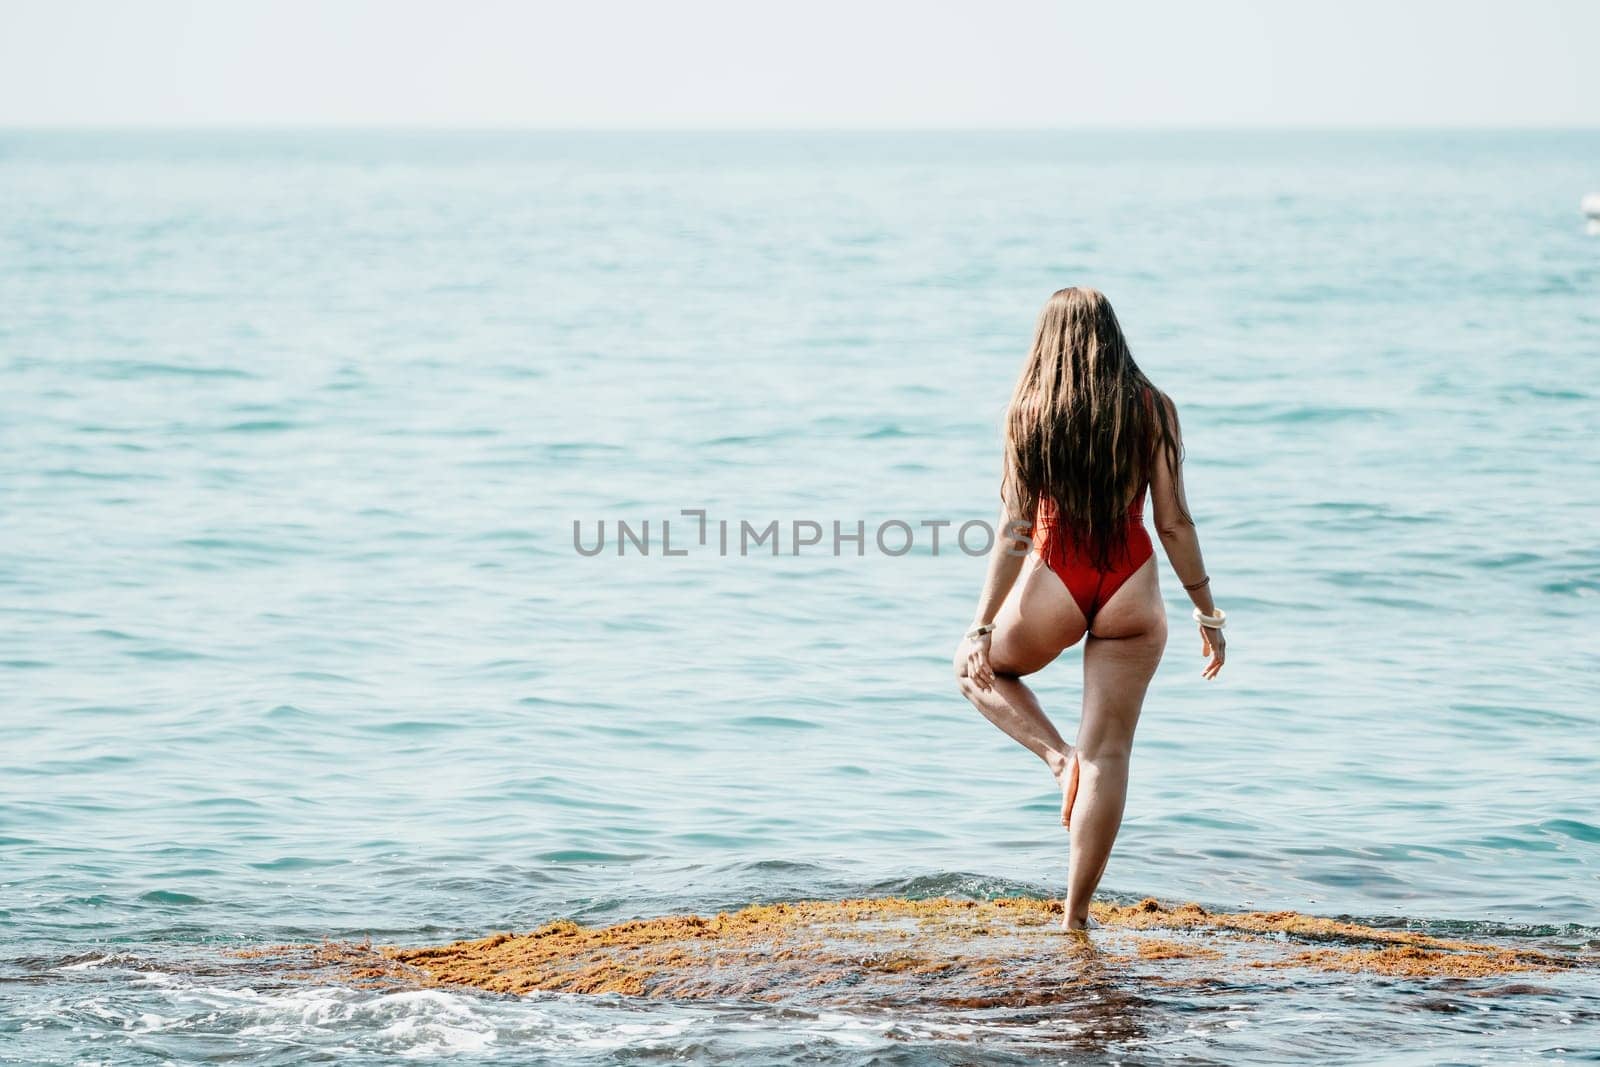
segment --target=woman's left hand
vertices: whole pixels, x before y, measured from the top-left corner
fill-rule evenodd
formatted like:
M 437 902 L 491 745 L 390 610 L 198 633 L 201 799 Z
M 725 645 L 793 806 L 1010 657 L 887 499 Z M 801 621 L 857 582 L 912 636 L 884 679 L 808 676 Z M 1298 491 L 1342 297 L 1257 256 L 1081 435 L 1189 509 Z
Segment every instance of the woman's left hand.
M 1202 672 L 1202 676 L 1208 680 L 1216 678 L 1225 661 L 1226 647 L 1226 640 L 1221 630 L 1200 626 L 1200 633 L 1202 640 L 1202 655 L 1212 657 Z
M 965 638 L 966 658 L 966 674 L 980 689 L 987 690 L 993 687 L 995 676 L 989 658 L 992 633 L 985 633 L 975 638 Z

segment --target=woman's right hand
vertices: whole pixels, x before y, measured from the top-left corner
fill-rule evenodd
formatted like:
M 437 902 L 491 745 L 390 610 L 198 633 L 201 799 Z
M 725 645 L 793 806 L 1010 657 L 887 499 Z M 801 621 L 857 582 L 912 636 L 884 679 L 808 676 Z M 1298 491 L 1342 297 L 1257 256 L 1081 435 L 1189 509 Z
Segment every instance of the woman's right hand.
M 1211 659 L 1202 672 L 1202 676 L 1207 679 L 1213 679 L 1217 676 L 1225 661 L 1225 648 L 1226 642 L 1221 629 L 1199 626 L 1202 639 L 1202 655 L 1210 655 Z

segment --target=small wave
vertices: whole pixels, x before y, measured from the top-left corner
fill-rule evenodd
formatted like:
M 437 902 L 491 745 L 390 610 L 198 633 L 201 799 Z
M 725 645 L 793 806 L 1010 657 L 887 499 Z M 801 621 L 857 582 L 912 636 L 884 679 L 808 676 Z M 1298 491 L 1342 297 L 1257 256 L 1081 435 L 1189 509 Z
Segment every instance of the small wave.
M 1552 819 L 1538 824 L 1538 831 L 1556 834 L 1587 843 L 1600 843 L 1600 826 L 1571 819 Z
M 1262 406 L 1254 408 L 1242 407 L 1230 409 L 1226 415 L 1218 420 L 1218 426 L 1239 425 L 1313 425 L 1344 421 L 1374 421 L 1391 418 L 1393 413 L 1384 409 L 1362 406 L 1339 407 L 1328 405 L 1297 405 L 1284 407 Z
M 624 853 L 612 853 L 581 849 L 564 849 L 540 853 L 535 858 L 544 862 L 557 863 L 591 863 L 612 864 L 634 862 L 645 858 L 642 854 Z
M 145 903 L 187 906 L 207 903 L 204 899 L 185 893 L 167 890 L 153 890 L 143 894 L 138 898 Z
M 300 428 L 302 424 L 287 420 L 277 419 L 264 419 L 260 420 L 247 420 L 226 425 L 219 428 L 220 432 L 227 433 L 253 434 L 282 432 Z
M 150 361 L 133 361 L 113 360 L 90 364 L 88 369 L 112 380 L 134 380 L 146 378 L 178 377 L 205 380 L 232 380 L 247 381 L 256 379 L 256 375 L 238 368 L 230 367 L 169 363 Z
M 737 727 L 763 729 L 806 730 L 821 729 L 823 724 L 813 721 L 784 716 L 768 715 L 748 715 L 729 720 L 729 725 Z
M 904 429 L 897 425 L 889 424 L 858 434 L 859 439 L 866 440 L 878 440 L 912 438 L 922 435 Z
M 255 862 L 248 864 L 253 869 L 263 871 L 299 871 L 347 865 L 348 860 L 340 858 L 330 859 L 321 859 L 298 856 L 284 856 L 269 861 Z

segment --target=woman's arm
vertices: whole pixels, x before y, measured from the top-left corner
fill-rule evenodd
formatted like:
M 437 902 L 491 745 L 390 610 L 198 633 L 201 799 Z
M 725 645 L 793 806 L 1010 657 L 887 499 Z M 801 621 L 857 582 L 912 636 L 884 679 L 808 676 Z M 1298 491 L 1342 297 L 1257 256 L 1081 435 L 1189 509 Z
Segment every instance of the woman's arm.
M 1189 515 L 1182 477 L 1181 462 L 1163 450 L 1157 455 L 1151 474 L 1151 497 L 1156 530 L 1170 564 L 1195 605 L 1203 614 L 1214 615 L 1216 609 L 1195 526 Z M 1221 630 L 1201 626 L 1202 654 L 1213 657 L 1202 672 L 1205 678 L 1214 678 L 1223 664 L 1225 657 L 1225 642 Z M 1181 448 L 1181 431 L 1175 406 L 1169 398 L 1162 396 L 1174 434 L 1174 454 Z
M 1015 582 L 1027 555 L 1032 524 L 1019 518 L 1009 500 L 1000 513 L 994 540 L 989 556 L 986 576 L 975 616 L 969 631 L 992 624 L 1000 608 Z M 982 689 L 989 689 L 995 680 L 988 656 L 992 634 L 986 632 L 977 638 L 963 637 L 967 651 L 967 675 Z

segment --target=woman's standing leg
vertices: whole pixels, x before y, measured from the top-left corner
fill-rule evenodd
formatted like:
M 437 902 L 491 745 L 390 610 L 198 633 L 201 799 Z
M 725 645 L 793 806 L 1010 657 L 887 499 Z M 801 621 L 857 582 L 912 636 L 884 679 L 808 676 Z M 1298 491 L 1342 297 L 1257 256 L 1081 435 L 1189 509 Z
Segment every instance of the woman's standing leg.
M 1096 616 L 1095 629 L 1118 636 L 1089 636 L 1085 645 L 1083 711 L 1076 746 L 1079 780 L 1070 828 L 1071 842 L 1064 926 L 1074 930 L 1086 926 L 1090 901 L 1102 877 L 1121 822 L 1126 796 L 1132 741 L 1146 691 L 1164 650 L 1167 629 L 1152 564 L 1147 571 L 1131 578 Z

